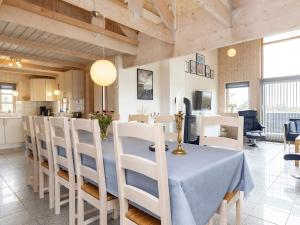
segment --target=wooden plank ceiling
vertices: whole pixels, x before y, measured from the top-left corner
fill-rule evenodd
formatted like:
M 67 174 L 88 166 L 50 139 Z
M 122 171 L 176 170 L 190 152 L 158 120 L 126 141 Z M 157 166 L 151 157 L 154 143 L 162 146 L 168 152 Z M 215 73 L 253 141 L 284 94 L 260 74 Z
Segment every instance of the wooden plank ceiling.
M 72 68 L 84 69 L 93 61 L 102 57 L 103 48 L 106 56 L 122 55 L 124 67 L 144 64 L 176 56 L 192 53 L 206 49 L 216 48 L 248 40 L 258 39 L 271 34 L 300 28 L 300 0 L 275 1 L 271 0 L 118 0 L 0 0 L 0 56 L 5 56 L 0 67 L 6 67 L 10 56 L 19 57 L 29 69 L 36 72 L 40 71 L 56 73 Z

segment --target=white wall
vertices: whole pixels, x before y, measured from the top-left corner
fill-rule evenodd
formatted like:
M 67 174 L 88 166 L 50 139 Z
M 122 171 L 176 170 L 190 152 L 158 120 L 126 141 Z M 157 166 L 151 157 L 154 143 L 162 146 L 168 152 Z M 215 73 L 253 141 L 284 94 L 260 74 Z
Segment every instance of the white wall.
M 119 112 L 121 120 L 127 120 L 129 114 L 144 113 L 149 114 L 155 112 L 160 112 L 160 79 L 161 75 L 160 70 L 160 63 L 154 63 L 138 67 L 139 68 L 153 71 L 153 100 L 137 100 L 137 67 L 128 68 L 129 69 L 118 68 L 118 75 L 119 103 Z
M 179 57 L 138 67 L 142 69 L 152 70 L 154 77 L 154 100 L 137 100 L 137 67 L 122 69 L 120 61 L 118 64 L 118 89 L 119 113 L 122 120 L 127 120 L 129 114 L 136 113 L 141 113 L 142 111 L 147 114 L 155 112 L 158 112 L 162 114 L 174 114 L 176 110 L 175 101 L 175 97 L 186 97 L 192 101 L 192 95 L 195 90 L 212 92 L 212 110 L 208 111 L 193 111 L 193 114 L 199 115 L 206 114 L 216 114 L 217 110 L 218 68 L 218 50 L 208 50 L 210 51 L 199 52 L 205 56 L 206 64 L 210 65 L 211 69 L 214 69 L 215 73 L 214 74 L 215 78 L 213 79 L 203 77 L 193 74 L 188 74 L 184 72 L 184 62 L 187 61 L 196 59 L 196 54 L 192 54 L 187 56 Z
M 218 50 L 210 50 L 208 51 L 199 52 L 205 56 L 205 63 L 210 66 L 210 68 L 214 70 L 214 79 L 207 78 L 193 74 L 187 73 L 184 72 L 184 61 L 195 60 L 196 54 L 170 59 L 170 88 L 171 86 L 170 95 L 170 113 L 174 113 L 175 107 L 175 96 L 187 97 L 192 103 L 192 96 L 195 90 L 204 91 L 208 91 L 212 92 L 212 109 L 204 111 L 193 111 L 193 114 L 217 114 L 217 100 L 218 78 Z

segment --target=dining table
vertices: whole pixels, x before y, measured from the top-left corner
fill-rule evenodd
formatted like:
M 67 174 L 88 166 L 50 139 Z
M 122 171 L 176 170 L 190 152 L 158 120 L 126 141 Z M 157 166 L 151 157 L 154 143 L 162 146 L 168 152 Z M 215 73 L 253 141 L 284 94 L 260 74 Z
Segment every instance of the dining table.
M 243 191 L 246 198 L 254 187 L 253 180 L 243 151 L 235 151 L 216 147 L 212 147 L 190 144 L 182 144 L 187 151 L 187 155 L 176 155 L 172 154 L 172 150 L 177 146 L 177 142 L 170 141 L 166 141 L 169 150 L 166 153 L 169 190 L 172 222 L 173 225 L 205 225 L 218 209 L 226 193 L 238 190 Z M 106 139 L 102 140 L 102 148 L 107 191 L 111 194 L 118 196 L 118 184 L 117 179 L 113 137 L 110 136 Z M 148 141 L 132 138 L 123 138 L 123 148 L 125 153 L 133 154 L 151 160 L 155 161 L 155 153 L 149 150 L 149 146 L 154 144 Z M 133 171 L 126 171 L 126 182 L 151 194 L 157 197 L 158 193 L 157 181 Z M 81 158 L 83 164 L 93 169 L 97 167 L 94 159 L 86 155 L 82 155 Z M 91 143 L 93 135 L 87 134 L 80 135 L 82 142 Z M 59 155 L 65 155 L 64 149 L 60 148 Z

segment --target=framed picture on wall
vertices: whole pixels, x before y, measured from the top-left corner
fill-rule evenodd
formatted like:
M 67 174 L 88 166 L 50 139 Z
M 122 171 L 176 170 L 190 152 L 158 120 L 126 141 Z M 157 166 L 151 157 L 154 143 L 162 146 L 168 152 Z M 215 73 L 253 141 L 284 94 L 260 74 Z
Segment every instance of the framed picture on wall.
M 203 54 L 196 53 L 196 74 L 202 76 L 206 75 L 205 74 L 205 56 L 201 55 Z
M 192 60 L 190 60 L 190 73 L 192 74 L 196 74 L 196 61 Z
M 184 70 L 186 73 L 190 73 L 190 65 L 189 61 L 185 61 L 184 64 Z
M 213 79 L 214 79 L 214 70 L 211 69 L 210 72 L 210 78 Z
M 210 66 L 209 65 L 205 65 L 205 77 L 210 78 Z
M 142 100 L 153 100 L 153 71 L 141 69 L 137 69 L 137 99 Z

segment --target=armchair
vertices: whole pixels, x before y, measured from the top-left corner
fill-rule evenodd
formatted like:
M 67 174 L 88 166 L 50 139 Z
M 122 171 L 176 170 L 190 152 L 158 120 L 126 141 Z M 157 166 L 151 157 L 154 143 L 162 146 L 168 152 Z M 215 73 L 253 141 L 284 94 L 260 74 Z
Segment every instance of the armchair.
M 287 143 L 290 144 L 291 142 L 295 142 L 295 140 L 300 134 L 300 119 L 289 119 L 289 122 L 285 123 L 284 126 L 284 149 L 286 149 L 286 145 Z
M 257 111 L 255 110 L 243 110 L 245 111 L 240 111 L 238 112 L 239 116 L 243 116 L 244 118 L 244 136 L 246 136 L 249 140 L 250 144 L 249 146 L 253 147 L 257 147 L 256 141 L 259 140 L 264 140 L 266 139 L 266 135 L 263 133 L 263 129 L 266 128 L 258 122 L 257 115 Z

